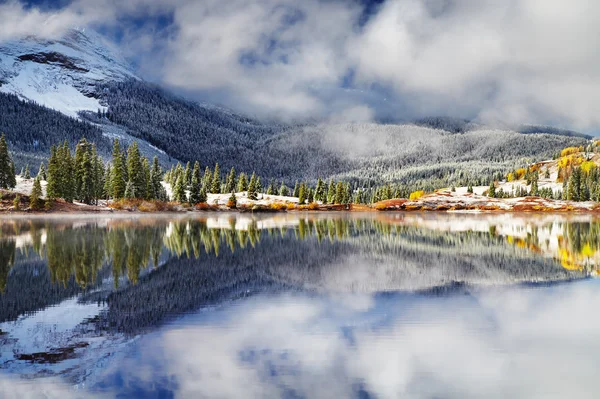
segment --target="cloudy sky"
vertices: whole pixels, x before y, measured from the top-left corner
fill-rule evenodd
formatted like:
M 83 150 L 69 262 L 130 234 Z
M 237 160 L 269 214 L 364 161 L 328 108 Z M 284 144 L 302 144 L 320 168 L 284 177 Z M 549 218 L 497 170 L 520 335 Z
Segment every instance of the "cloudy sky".
M 491 0 L 469 1 L 447 0 L 99 0 L 36 0 L 24 2 L 9 0 L 0 4 L 0 40 L 24 34 L 57 35 L 62 29 L 74 26 L 94 28 L 108 36 L 135 62 L 142 77 L 168 86 L 193 98 L 225 104 L 253 115 L 286 118 L 326 118 L 344 120 L 368 120 L 374 118 L 408 119 L 430 115 L 443 115 L 478 119 L 485 122 L 540 123 L 596 132 L 600 124 L 600 53 L 597 48 L 600 31 L 600 3 L 587 0 Z

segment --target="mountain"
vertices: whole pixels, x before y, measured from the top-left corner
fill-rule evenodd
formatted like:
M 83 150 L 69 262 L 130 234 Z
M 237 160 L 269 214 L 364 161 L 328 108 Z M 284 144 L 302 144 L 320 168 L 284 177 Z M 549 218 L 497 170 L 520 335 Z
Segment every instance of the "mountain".
M 0 43 L 0 91 L 14 94 L 23 99 L 29 100 L 59 111 L 69 116 L 77 117 L 79 111 L 85 110 L 96 111 L 102 107 L 97 99 L 96 90 L 97 85 L 109 81 L 120 81 L 137 78 L 123 58 L 98 35 L 90 31 L 70 29 L 61 38 L 54 40 L 41 39 L 31 36 L 18 40 Z
M 294 125 L 260 121 L 221 107 L 195 103 L 138 78 L 122 57 L 98 35 L 91 31 L 69 30 L 62 38 L 54 40 L 29 37 L 0 44 L 0 130 L 6 134 L 12 149 L 17 152 L 16 161 L 17 169 L 28 163 L 35 168 L 48 153 L 50 144 L 66 140 L 73 145 L 83 136 L 97 143 L 100 154 L 109 160 L 111 139 L 118 138 L 127 145 L 136 139 L 144 156 L 157 156 L 165 168 L 178 160 L 183 162 L 199 160 L 203 167 L 219 163 L 223 171 L 235 166 L 237 171 L 256 172 L 265 179 L 283 180 L 290 186 L 297 178 L 314 182 L 319 177 L 345 179 L 363 187 L 390 181 L 427 189 L 450 185 L 466 185 L 465 180 L 487 183 L 492 175 L 504 175 L 514 168 L 551 157 L 565 147 L 585 144 L 588 140 L 570 131 L 535 127 L 519 129 L 494 129 L 464 120 L 443 117 L 427 118 L 408 124 L 351 123 L 347 124 L 314 123 Z

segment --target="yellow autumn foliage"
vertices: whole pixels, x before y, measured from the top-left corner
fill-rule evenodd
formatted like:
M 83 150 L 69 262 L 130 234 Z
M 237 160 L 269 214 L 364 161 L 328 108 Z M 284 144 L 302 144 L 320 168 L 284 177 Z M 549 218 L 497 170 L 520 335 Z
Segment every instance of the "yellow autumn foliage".
M 422 190 L 420 190 L 418 191 L 412 192 L 409 197 L 410 202 L 411 201 L 415 201 L 421 198 L 426 193 Z
M 583 161 L 580 166 L 582 171 L 586 173 L 588 173 L 596 166 L 595 162 L 591 161 Z
M 580 152 L 580 149 L 577 147 L 567 147 L 561 151 L 561 157 L 565 157 Z

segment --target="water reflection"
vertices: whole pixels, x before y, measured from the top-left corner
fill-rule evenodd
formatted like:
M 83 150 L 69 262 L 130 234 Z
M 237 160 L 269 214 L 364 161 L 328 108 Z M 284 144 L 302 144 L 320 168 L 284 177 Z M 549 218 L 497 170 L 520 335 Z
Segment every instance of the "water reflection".
M 395 387 L 389 391 L 367 388 L 377 377 L 343 371 L 344 382 L 338 388 L 326 383 L 340 362 L 352 364 L 351 357 L 363 351 L 369 363 L 377 361 L 355 344 L 372 329 L 405 325 L 405 315 L 390 311 L 397 306 L 408 311 L 420 301 L 449 313 L 464 306 L 465 312 L 454 315 L 467 318 L 473 302 L 487 324 L 486 308 L 480 305 L 491 296 L 473 294 L 474 289 L 540 282 L 560 291 L 552 284 L 596 275 L 599 265 L 600 221 L 591 215 L 431 214 L 422 213 L 233 215 L 216 213 L 200 216 L 109 217 L 2 219 L 0 225 L 0 368 L 15 375 L 32 377 L 58 375 L 72 383 L 90 383 L 107 364 L 118 364 L 116 358 L 140 336 L 166 331 L 154 337 L 166 345 L 144 342 L 160 349 L 164 362 L 148 358 L 153 378 L 166 378 L 166 367 L 181 367 L 219 375 L 225 370 L 213 370 L 213 359 L 244 365 L 230 377 L 249 378 L 246 369 L 260 365 L 263 378 L 276 368 L 276 387 L 249 379 L 246 386 L 222 380 L 231 387 L 221 397 L 236 397 L 239 388 L 249 396 L 292 396 L 315 384 L 323 384 L 323 393 L 312 395 L 298 393 L 299 397 L 368 395 L 396 397 L 413 389 Z M 317 351 L 308 353 L 329 369 L 303 369 L 306 359 L 295 353 L 301 347 L 276 346 L 282 336 L 265 333 L 266 341 L 253 342 L 263 329 L 279 330 Z M 232 302 L 237 303 L 224 315 L 231 324 L 208 317 L 200 311 Z M 217 396 L 196 386 L 186 390 L 179 372 L 174 372 L 184 396 Z M 315 339 L 320 331 L 303 330 L 312 326 L 331 330 L 332 349 Z M 202 352 L 228 350 L 232 340 L 242 340 L 231 353 L 217 353 L 196 364 Z M 426 370 L 410 377 L 430 388 Z M 439 323 L 446 320 L 443 312 L 417 323 Z M 383 335 L 398 347 L 403 348 L 394 330 Z M 307 387 L 293 386 L 298 373 L 306 376 Z M 511 295 L 502 299 L 510 302 L 522 289 L 510 289 Z M 120 378 L 140 379 L 119 369 Z M 377 339 L 372 349 L 389 350 Z M 346 325 L 352 319 L 367 330 Z M 395 362 L 388 367 L 399 370 L 406 366 Z M 204 342 L 194 349 L 193 336 Z M 144 351 L 140 346 L 132 351 L 139 357 Z M 498 328 L 497 322 L 477 328 Z M 162 384 L 161 389 L 173 392 L 173 387 Z M 438 335 L 431 337 L 434 342 L 443 341 Z M 184 354 L 198 352 L 192 360 Z M 440 392 L 432 391 L 430 397 L 440 396 Z M 181 343 L 170 348 L 169 342 Z
M 452 247 L 481 253 L 488 245 L 499 245 L 498 238 L 511 246 L 560 261 L 565 269 L 595 274 L 600 266 L 600 221 L 590 217 L 572 220 L 554 215 L 549 218 L 487 215 L 441 215 L 407 214 L 400 216 L 387 214 L 374 217 L 305 216 L 244 217 L 229 215 L 188 219 L 147 218 L 133 219 L 90 219 L 60 221 L 39 219 L 3 221 L 0 239 L 0 291 L 4 292 L 17 249 L 22 258 L 29 259 L 36 254 L 47 262 L 53 282 L 66 286 L 71 278 L 83 289 L 95 286 L 99 271 L 107 264 L 112 271 L 114 288 L 118 289 L 123 278 L 136 285 L 142 271 L 150 265 L 158 266 L 164 252 L 174 256 L 199 259 L 204 255 L 218 256 L 224 249 L 231 252 L 249 247 L 255 248 L 263 235 L 268 236 L 271 244 L 274 239 L 310 240 L 347 243 L 378 252 L 393 250 L 392 246 L 430 245 L 431 249 L 449 251 Z

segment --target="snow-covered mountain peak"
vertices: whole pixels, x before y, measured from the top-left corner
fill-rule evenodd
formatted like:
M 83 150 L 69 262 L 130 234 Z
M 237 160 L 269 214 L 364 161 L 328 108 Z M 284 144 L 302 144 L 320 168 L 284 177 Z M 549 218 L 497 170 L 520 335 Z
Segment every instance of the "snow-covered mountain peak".
M 17 94 L 21 98 L 31 100 L 69 115 L 76 117 L 78 112 L 84 110 L 96 110 L 102 107 L 95 97 L 95 87 L 100 83 L 111 81 L 120 81 L 137 77 L 122 56 L 99 35 L 94 32 L 80 29 L 69 29 L 59 39 L 46 39 L 30 36 L 20 39 L 0 43 L 0 91 Z

